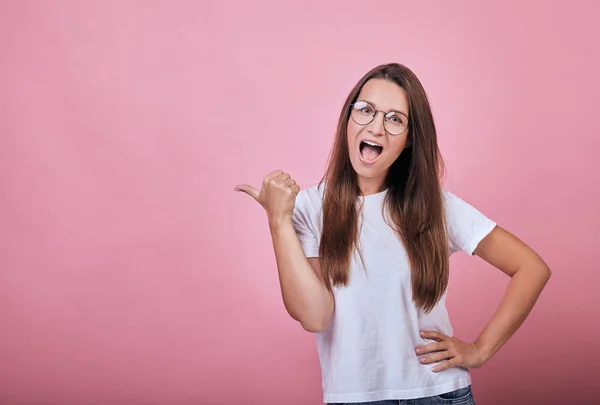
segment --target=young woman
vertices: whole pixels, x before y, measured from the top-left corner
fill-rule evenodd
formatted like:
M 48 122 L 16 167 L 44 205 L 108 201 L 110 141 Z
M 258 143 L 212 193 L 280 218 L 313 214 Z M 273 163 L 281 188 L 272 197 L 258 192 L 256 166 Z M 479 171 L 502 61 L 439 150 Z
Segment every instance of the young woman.
M 426 94 L 419 80 L 411 70 L 399 64 L 377 66 L 362 78 L 350 93 L 342 109 L 328 169 L 320 184 L 301 190 L 289 174 L 279 170 L 266 176 L 260 190 L 247 185 L 236 186 L 236 190 L 249 194 L 266 209 L 276 258 L 284 304 L 290 315 L 308 331 L 317 333 L 317 345 L 322 371 L 323 398 L 325 403 L 420 404 L 474 404 L 468 368 L 481 367 L 504 345 L 526 318 L 550 277 L 550 270 L 541 258 L 524 243 L 466 202 L 441 186 L 442 165 L 434 122 Z M 444 305 L 449 274 L 449 255 L 458 251 L 478 256 L 512 278 L 496 313 L 474 342 L 463 342 L 455 337 Z

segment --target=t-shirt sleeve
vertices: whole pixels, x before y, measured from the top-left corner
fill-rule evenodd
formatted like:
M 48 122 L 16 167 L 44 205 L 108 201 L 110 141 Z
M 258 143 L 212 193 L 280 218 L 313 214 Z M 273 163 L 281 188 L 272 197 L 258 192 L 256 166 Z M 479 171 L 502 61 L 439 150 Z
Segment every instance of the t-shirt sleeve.
M 307 258 L 314 257 L 318 257 L 318 253 L 319 247 L 315 224 L 316 213 L 309 199 L 308 190 L 304 189 L 299 192 L 296 198 L 292 221 L 294 228 Z
M 452 253 L 460 251 L 472 256 L 474 251 L 483 238 L 489 234 L 495 227 L 496 223 L 481 212 L 476 208 L 449 191 L 444 191 L 446 205 L 447 223 L 450 251 Z

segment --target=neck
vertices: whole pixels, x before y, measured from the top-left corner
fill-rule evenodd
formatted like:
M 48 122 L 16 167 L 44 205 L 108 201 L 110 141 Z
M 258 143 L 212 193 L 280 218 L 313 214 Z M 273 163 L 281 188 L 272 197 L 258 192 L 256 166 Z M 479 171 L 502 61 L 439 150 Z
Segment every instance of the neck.
M 385 178 L 360 178 L 359 176 L 358 181 L 359 188 L 363 196 L 366 196 L 378 193 L 383 191 L 388 187 L 385 183 Z

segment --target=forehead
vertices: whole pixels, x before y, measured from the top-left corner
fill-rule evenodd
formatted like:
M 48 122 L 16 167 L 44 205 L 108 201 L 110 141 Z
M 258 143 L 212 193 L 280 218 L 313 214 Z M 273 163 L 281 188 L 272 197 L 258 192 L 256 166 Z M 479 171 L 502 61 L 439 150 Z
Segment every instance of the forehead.
M 365 83 L 358 96 L 359 100 L 369 101 L 371 103 L 378 109 L 389 111 L 393 110 L 408 114 L 408 102 L 405 90 L 396 84 L 390 81 L 382 79 L 371 79 Z

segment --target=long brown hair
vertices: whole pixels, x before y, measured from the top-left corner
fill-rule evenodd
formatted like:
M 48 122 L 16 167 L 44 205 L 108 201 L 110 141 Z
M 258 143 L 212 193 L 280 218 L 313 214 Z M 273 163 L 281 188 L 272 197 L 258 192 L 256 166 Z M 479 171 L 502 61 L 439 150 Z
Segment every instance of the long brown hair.
M 411 268 L 411 275 L 413 299 L 418 307 L 428 312 L 436 305 L 446 289 L 449 275 L 449 254 L 441 179 L 443 175 L 443 161 L 438 146 L 435 124 L 425 90 L 415 74 L 406 66 L 395 63 L 375 67 L 358 82 L 347 97 L 339 118 L 336 135 L 329 159 L 329 164 L 321 183 L 326 182 L 323 205 L 323 226 L 319 250 L 321 266 L 328 288 L 347 284 L 352 253 L 358 249 L 359 215 L 362 208 L 357 202 L 361 192 L 358 185 L 357 175 L 350 163 L 347 136 L 347 125 L 350 114 L 350 105 L 355 102 L 364 84 L 374 78 L 388 80 L 402 87 L 407 95 L 409 107 L 408 147 L 403 150 L 397 160 L 391 165 L 386 180 L 387 191 L 384 202 L 384 207 L 387 221 L 405 246 Z

